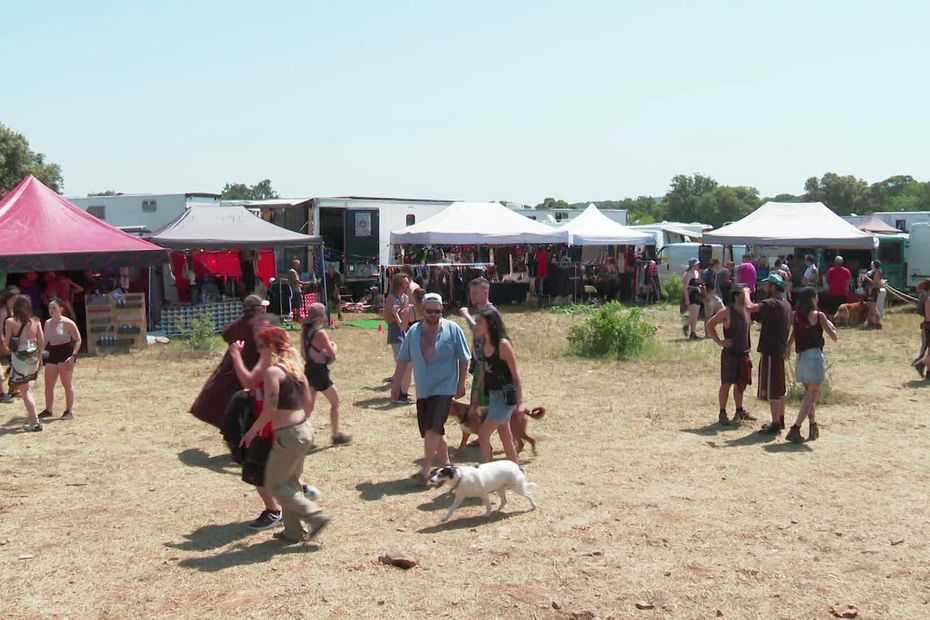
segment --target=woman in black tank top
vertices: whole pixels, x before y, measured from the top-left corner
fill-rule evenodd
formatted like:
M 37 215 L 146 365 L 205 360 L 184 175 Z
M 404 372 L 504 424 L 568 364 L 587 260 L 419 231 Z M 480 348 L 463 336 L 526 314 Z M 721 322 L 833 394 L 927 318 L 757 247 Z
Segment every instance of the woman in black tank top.
M 839 340 L 836 329 L 824 313 L 818 310 L 818 295 L 816 289 L 808 286 L 797 291 L 797 308 L 793 316 L 791 332 L 786 349 L 786 358 L 789 353 L 793 341 L 796 352 L 796 376 L 797 382 L 804 385 L 805 391 L 797 420 L 786 435 L 786 439 L 798 444 L 804 440 L 799 430 L 805 419 L 809 419 L 810 429 L 808 440 L 816 440 L 819 436 L 819 430 L 815 418 L 816 401 L 821 385 L 826 379 L 826 364 L 823 353 L 824 340 L 823 333 L 827 332 L 834 341 Z
M 476 322 L 476 340 L 481 340 L 484 344 L 482 367 L 478 385 L 487 388 L 489 403 L 488 412 L 479 429 L 479 442 L 483 462 L 490 461 L 492 454 L 490 439 L 494 431 L 498 432 L 508 459 L 517 463 L 518 455 L 510 425 L 511 415 L 524 415 L 522 387 L 513 346 L 507 336 L 500 314 L 492 307 L 486 307 L 479 312 Z
M 343 445 L 351 443 L 351 436 L 340 431 L 339 395 L 330 376 L 330 364 L 336 361 L 337 347 L 324 327 L 326 318 L 326 307 L 320 303 L 313 303 L 308 310 L 308 315 L 302 333 L 302 351 L 305 362 L 304 373 L 309 385 L 314 406 L 317 392 L 322 393 L 330 405 L 331 438 L 334 445 Z

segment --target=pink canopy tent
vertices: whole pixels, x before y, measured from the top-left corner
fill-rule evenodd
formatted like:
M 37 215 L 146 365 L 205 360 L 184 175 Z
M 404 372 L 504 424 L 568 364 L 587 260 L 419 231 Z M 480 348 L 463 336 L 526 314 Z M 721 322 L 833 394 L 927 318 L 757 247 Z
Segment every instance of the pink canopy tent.
M 102 221 L 71 203 L 43 184 L 30 174 L 0 201 L 0 271 L 11 272 L 80 270 L 152 265 L 165 260 L 168 255 L 165 249 L 122 231 Z

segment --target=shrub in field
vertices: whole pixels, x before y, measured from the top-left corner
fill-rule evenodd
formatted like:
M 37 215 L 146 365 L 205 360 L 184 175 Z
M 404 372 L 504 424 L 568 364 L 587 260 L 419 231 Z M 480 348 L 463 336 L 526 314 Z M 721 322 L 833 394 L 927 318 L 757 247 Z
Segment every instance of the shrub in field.
M 181 330 L 187 336 L 187 345 L 190 350 L 195 351 L 209 351 L 213 349 L 216 343 L 214 321 L 213 316 L 211 312 L 203 312 L 189 321 Z
M 612 301 L 593 312 L 583 322 L 573 326 L 568 333 L 569 350 L 572 354 L 585 357 L 604 357 L 611 355 L 619 359 L 626 359 L 636 356 L 653 340 L 657 328 L 645 320 L 642 309 L 638 308 L 627 310 L 618 302 Z
M 683 282 L 681 278 L 672 276 L 662 284 L 662 290 L 668 303 L 679 303 L 682 298 L 683 292 Z

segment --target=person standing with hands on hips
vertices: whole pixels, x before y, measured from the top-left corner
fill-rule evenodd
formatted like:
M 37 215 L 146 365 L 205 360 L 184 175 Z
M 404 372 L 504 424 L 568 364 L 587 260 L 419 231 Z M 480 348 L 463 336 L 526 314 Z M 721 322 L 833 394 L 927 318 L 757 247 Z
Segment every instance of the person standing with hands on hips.
M 426 486 L 430 469 L 436 456 L 440 465 L 450 464 L 448 448 L 444 433 L 444 426 L 453 398 L 462 398 L 466 393 L 466 381 L 469 362 L 471 356 L 464 332 L 457 324 L 442 317 L 443 301 L 439 294 L 427 293 L 423 299 L 425 319 L 410 328 L 398 352 L 392 390 L 392 399 L 399 398 L 400 381 L 412 362 L 417 388 L 417 415 L 419 430 L 424 442 L 424 458 L 421 469 L 413 478 L 421 486 Z

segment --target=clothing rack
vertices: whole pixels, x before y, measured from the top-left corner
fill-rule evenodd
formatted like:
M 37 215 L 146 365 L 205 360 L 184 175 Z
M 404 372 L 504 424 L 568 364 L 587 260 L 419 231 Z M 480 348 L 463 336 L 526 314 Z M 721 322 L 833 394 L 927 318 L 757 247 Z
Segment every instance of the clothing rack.
M 381 290 L 385 293 L 390 290 L 390 278 L 395 273 L 403 269 L 409 269 L 420 276 L 421 282 L 417 282 L 428 292 L 439 292 L 442 296 L 445 303 L 450 306 L 467 303 L 468 294 L 467 287 L 469 277 L 462 274 L 469 270 L 481 272 L 486 276 L 488 271 L 494 267 L 494 263 L 486 262 L 480 263 L 428 263 L 383 265 L 381 269 Z M 449 281 L 437 282 L 433 281 L 434 270 L 444 270 L 449 272 Z

